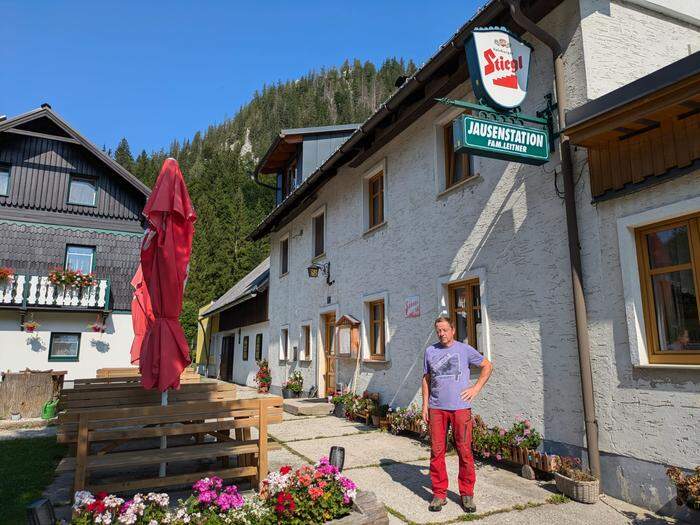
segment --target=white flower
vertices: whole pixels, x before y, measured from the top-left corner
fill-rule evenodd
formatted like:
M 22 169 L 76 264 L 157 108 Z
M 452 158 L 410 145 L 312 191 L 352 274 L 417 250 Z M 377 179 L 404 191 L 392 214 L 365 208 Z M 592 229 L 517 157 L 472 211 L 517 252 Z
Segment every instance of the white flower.
M 157 521 L 155 520 L 150 520 L 148 525 L 159 525 Z
M 103 499 L 103 502 L 107 508 L 115 508 L 119 507 L 124 503 L 124 499 L 117 497 L 113 495 L 109 495 Z
M 74 496 L 75 502 L 73 506 L 73 510 L 78 510 L 81 506 L 86 505 L 93 503 L 95 499 L 91 492 L 87 491 L 77 491 Z

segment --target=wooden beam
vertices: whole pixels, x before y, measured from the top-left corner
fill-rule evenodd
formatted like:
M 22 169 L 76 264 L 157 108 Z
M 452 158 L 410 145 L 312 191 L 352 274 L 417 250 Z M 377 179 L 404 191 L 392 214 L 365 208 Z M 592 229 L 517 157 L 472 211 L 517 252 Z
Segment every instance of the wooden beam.
M 4 131 L 7 133 L 11 133 L 26 136 L 59 141 L 74 144 L 80 144 L 80 142 L 74 138 L 66 137 L 25 130 L 14 128 L 10 128 Z

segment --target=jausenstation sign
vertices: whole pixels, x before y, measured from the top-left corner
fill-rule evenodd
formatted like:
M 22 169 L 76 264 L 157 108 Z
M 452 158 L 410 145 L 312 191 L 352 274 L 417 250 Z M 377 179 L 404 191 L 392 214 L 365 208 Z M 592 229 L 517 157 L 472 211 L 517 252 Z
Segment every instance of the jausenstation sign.
M 464 44 L 473 91 L 478 103 L 461 100 L 437 99 L 443 103 L 460 107 L 475 114 L 463 114 L 453 121 L 454 152 L 470 154 L 541 166 L 549 160 L 552 126 L 549 102 L 547 111 L 539 112 L 537 117 L 527 116 L 520 112 L 520 106 L 527 96 L 531 51 L 531 46 L 505 28 L 475 28 Z
M 539 129 L 477 118 L 469 115 L 462 115 L 453 122 L 454 150 L 459 153 L 471 153 L 483 156 L 505 160 L 517 160 L 525 164 L 541 165 L 549 160 L 549 144 L 547 132 Z

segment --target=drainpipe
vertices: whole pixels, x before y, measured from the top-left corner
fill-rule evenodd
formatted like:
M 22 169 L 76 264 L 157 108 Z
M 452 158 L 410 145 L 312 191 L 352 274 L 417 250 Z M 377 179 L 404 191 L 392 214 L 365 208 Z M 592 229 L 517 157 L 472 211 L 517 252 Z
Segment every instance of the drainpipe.
M 588 459 L 591 472 L 597 479 L 601 479 L 600 456 L 598 442 L 598 425 L 595 413 L 594 394 L 586 309 L 583 289 L 582 268 L 574 189 L 575 187 L 570 143 L 568 137 L 561 132 L 559 139 L 562 175 L 564 181 L 565 203 L 571 274 L 581 382 L 585 425 Z M 560 131 L 565 128 L 566 95 L 564 78 L 563 49 L 556 39 L 523 14 L 520 8 L 520 0 L 500 0 L 509 6 L 511 16 L 516 23 L 550 48 L 554 59 L 554 75 L 559 127 Z

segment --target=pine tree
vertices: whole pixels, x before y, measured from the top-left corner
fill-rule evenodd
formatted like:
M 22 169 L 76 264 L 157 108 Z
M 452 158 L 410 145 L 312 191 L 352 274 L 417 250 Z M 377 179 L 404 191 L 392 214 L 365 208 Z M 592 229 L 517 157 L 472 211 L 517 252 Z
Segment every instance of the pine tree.
M 129 171 L 132 171 L 134 167 L 134 160 L 132 156 L 128 142 L 126 138 L 122 138 L 114 152 L 114 159 L 123 167 Z
M 115 152 L 115 159 L 147 185 L 153 186 L 165 158 L 173 155 L 179 162 L 198 216 L 181 319 L 188 341 L 193 341 L 196 336 L 198 309 L 221 295 L 254 268 L 270 252 L 267 238 L 253 243 L 246 238 L 274 206 L 274 192 L 253 183 L 247 175 L 254 169 L 254 162 L 262 156 L 281 129 L 288 128 L 362 122 L 396 89 L 394 85 L 397 76 L 414 74 L 416 68 L 413 62 L 389 58 L 378 68 L 370 62 L 347 61 L 339 68 L 332 68 L 311 72 L 297 80 L 265 85 L 255 93 L 251 101 L 240 108 L 233 118 L 194 134 L 191 139 L 173 140 L 166 151 L 141 152 L 134 162 L 126 139 L 121 140 Z M 252 146 L 252 155 L 241 156 L 240 151 L 248 133 Z

